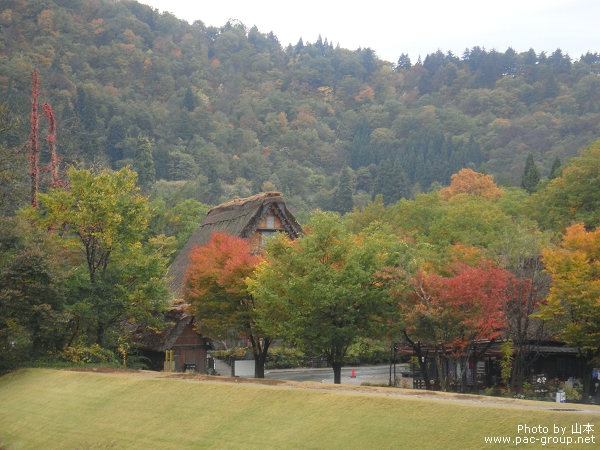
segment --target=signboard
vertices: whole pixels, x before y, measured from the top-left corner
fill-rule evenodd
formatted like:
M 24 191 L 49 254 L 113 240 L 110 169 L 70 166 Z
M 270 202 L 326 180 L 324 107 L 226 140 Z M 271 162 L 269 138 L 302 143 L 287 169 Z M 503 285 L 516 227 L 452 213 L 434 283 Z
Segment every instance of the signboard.
M 479 361 L 477 364 L 477 374 L 485 374 L 485 362 L 483 361 Z

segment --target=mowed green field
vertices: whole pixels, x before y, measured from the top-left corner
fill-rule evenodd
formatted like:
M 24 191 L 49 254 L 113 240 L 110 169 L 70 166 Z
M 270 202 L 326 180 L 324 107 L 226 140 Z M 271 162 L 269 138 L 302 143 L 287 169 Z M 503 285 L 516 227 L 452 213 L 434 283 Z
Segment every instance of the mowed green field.
M 250 449 L 462 449 L 507 448 L 516 445 L 486 444 L 483 438 L 495 436 L 519 437 L 544 435 L 518 433 L 518 425 L 547 427 L 553 437 L 553 426 L 566 427 L 566 435 L 571 436 L 572 424 L 593 424 L 594 432 L 583 436 L 597 436 L 594 444 L 571 444 L 568 448 L 595 448 L 600 441 L 600 407 L 590 407 L 583 412 L 550 411 L 556 404 L 534 402 L 534 408 L 525 406 L 530 402 L 513 402 L 488 404 L 479 397 L 472 397 L 468 400 L 456 400 L 454 396 L 437 396 L 385 395 L 386 389 L 317 389 L 321 385 L 305 384 L 316 389 L 301 388 L 301 384 L 264 385 L 249 383 L 233 383 L 153 377 L 134 373 L 97 373 L 42 369 L 30 369 L 9 374 L 0 379 L 0 449 L 7 449 Z M 525 448 L 564 448 L 565 444 L 542 444 L 538 442 Z M 580 409 L 578 405 L 566 405 Z

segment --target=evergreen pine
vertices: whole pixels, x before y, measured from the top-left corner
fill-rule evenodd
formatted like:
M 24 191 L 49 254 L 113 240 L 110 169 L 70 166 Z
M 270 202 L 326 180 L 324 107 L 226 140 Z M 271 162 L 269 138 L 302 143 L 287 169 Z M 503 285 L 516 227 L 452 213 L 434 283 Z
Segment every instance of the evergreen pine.
M 186 91 L 183 104 L 186 109 L 190 112 L 192 112 L 195 108 L 195 98 L 192 90 L 189 86 Z
M 369 76 L 374 72 L 376 68 L 375 57 L 373 50 L 370 48 L 366 48 L 363 53 L 362 58 L 363 66 L 366 70 L 367 72 L 367 76 Z
M 383 160 L 380 165 L 374 183 L 372 199 L 375 200 L 376 196 L 380 194 L 383 196 L 383 201 L 385 206 L 397 203 L 400 199 L 409 197 L 409 181 L 398 159 L 393 166 L 389 160 Z
M 373 188 L 372 199 L 374 200 L 378 194 L 382 194 L 384 203 L 387 206 L 390 202 L 389 195 L 391 190 L 390 187 L 392 181 L 393 168 L 389 160 L 383 160 L 380 164 L 373 184 Z
M 535 192 L 537 185 L 540 180 L 540 174 L 538 169 L 535 163 L 533 158 L 533 154 L 530 152 L 528 155 L 523 173 L 521 187 L 529 193 Z
M 148 191 L 154 183 L 156 175 L 151 146 L 150 142 L 148 138 L 140 135 L 137 140 L 137 146 L 134 164 L 134 168 L 138 175 L 138 184 L 143 191 Z
M 109 157 L 112 163 L 123 159 L 123 142 L 127 136 L 127 128 L 124 119 L 120 116 L 113 116 L 109 123 L 105 145 L 106 153 Z
M 408 198 L 410 189 L 409 188 L 409 184 L 405 173 L 399 160 L 396 160 L 392 170 L 391 189 L 389 196 L 389 203 L 394 204 L 403 198 Z
M 397 71 L 403 69 L 410 70 L 412 66 L 410 58 L 407 54 L 402 53 L 399 58 L 398 61 L 396 68 Z
M 557 155 L 552 165 L 550 172 L 547 179 L 551 180 L 560 176 L 561 176 L 561 172 L 560 169 L 562 164 L 558 156 Z
M 77 96 L 76 102 L 75 104 L 76 108 L 76 112 L 79 117 L 81 122 L 87 131 L 94 129 L 96 125 L 97 116 L 93 101 L 93 99 L 88 98 L 86 91 L 82 86 L 78 86 L 76 90 Z
M 207 168 L 207 173 L 209 188 L 209 193 L 208 198 L 206 202 L 210 204 L 219 204 L 221 200 L 220 197 L 225 193 L 218 175 L 215 165 L 211 162 Z
M 370 146 L 370 139 L 371 129 L 365 116 L 362 123 L 357 125 L 349 151 L 350 162 L 350 166 L 355 170 L 361 167 L 368 167 L 372 162 L 373 157 Z
M 350 175 L 348 167 L 344 167 L 341 172 L 338 187 L 333 199 L 333 209 L 340 214 L 344 214 L 353 211 L 354 205 L 352 194 L 353 190 L 352 189 Z

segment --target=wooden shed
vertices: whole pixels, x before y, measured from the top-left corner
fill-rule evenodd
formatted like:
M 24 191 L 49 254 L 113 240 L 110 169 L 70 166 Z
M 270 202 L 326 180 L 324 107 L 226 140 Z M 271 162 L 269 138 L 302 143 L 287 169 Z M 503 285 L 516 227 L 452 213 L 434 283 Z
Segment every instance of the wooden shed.
M 175 364 L 175 372 L 191 371 L 201 373 L 206 373 L 207 367 L 207 352 L 211 347 L 211 342 L 198 333 L 194 327 L 194 319 L 187 311 L 187 306 L 179 301 L 166 313 L 165 320 L 170 324 L 166 328 L 159 332 L 149 329 L 144 331 L 140 338 L 140 349 L 144 357 L 148 358 L 148 367 L 153 370 L 163 370 L 167 350 L 173 350 L 173 360 Z

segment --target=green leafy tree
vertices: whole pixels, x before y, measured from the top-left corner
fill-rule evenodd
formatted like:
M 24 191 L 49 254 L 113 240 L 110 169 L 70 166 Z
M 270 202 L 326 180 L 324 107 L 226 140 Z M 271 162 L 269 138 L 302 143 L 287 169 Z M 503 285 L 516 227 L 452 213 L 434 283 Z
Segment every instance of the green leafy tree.
M 383 198 L 381 194 L 376 196 L 374 201 L 369 203 L 360 209 L 356 209 L 347 215 L 346 217 L 350 231 L 356 234 L 359 233 L 373 223 L 382 221 L 384 219 L 385 209 L 383 202 Z
M 540 180 L 540 174 L 538 169 L 535 163 L 532 153 L 529 153 L 526 162 L 524 170 L 522 177 L 521 187 L 526 190 L 530 194 L 536 191 L 537 186 Z
M 78 300 L 69 308 L 77 323 L 71 342 L 80 335 L 85 339 L 89 338 L 99 345 L 112 344 L 128 321 L 137 324 L 158 324 L 154 315 L 166 307 L 166 258 L 163 254 L 164 240 L 161 236 L 150 239 L 145 237 L 150 215 L 147 199 L 136 191 L 136 174 L 126 167 L 117 172 L 104 171 L 96 174 L 89 170 L 79 170 L 72 168 L 68 171 L 70 189 L 55 189 L 39 196 L 41 206 L 39 211 L 27 210 L 23 213 L 35 222 L 42 229 L 50 230 L 63 238 L 66 246 L 75 250 L 81 255 L 79 270 L 75 270 L 70 282 L 71 295 Z M 105 342 L 107 332 L 111 332 L 110 338 Z
M 18 129 L 20 123 L 15 118 L 11 117 L 10 110 L 6 104 L 0 104 L 0 217 L 13 213 L 20 205 L 25 203 L 27 199 L 27 181 L 25 167 L 27 167 L 25 152 L 18 152 L 7 143 L 7 136 Z
M 273 334 L 284 338 L 307 352 L 324 356 L 333 368 L 335 384 L 341 383 L 341 369 L 348 348 L 362 337 L 376 337 L 383 333 L 392 309 L 389 293 L 378 281 L 376 273 L 385 266 L 396 264 L 399 256 L 399 246 L 390 232 L 374 224 L 359 235 L 354 235 L 341 223 L 338 215 L 329 213 L 318 213 L 313 216 L 306 228 L 307 235 L 296 241 L 291 241 L 282 235 L 270 242 L 266 249 L 266 262 L 258 267 L 255 280 L 249 282 L 250 292 L 260 301 L 263 314 L 271 321 L 269 327 L 277 326 Z
M 0 246 L 2 250 L 0 260 L 0 371 L 12 368 L 20 363 L 52 357 L 62 350 L 71 326 L 71 317 L 67 309 L 67 294 L 64 282 L 72 268 L 68 262 L 69 253 L 64 251 L 54 237 L 31 228 L 26 222 L 18 218 L 2 218 L 0 222 Z
M 598 174 L 600 170 L 600 141 L 593 144 L 583 151 L 579 157 L 573 158 L 558 177 L 550 181 L 544 188 L 537 192 L 528 199 L 527 204 L 532 216 L 543 228 L 550 229 L 564 230 L 574 222 L 583 222 L 586 227 L 593 228 L 600 225 L 600 178 Z

